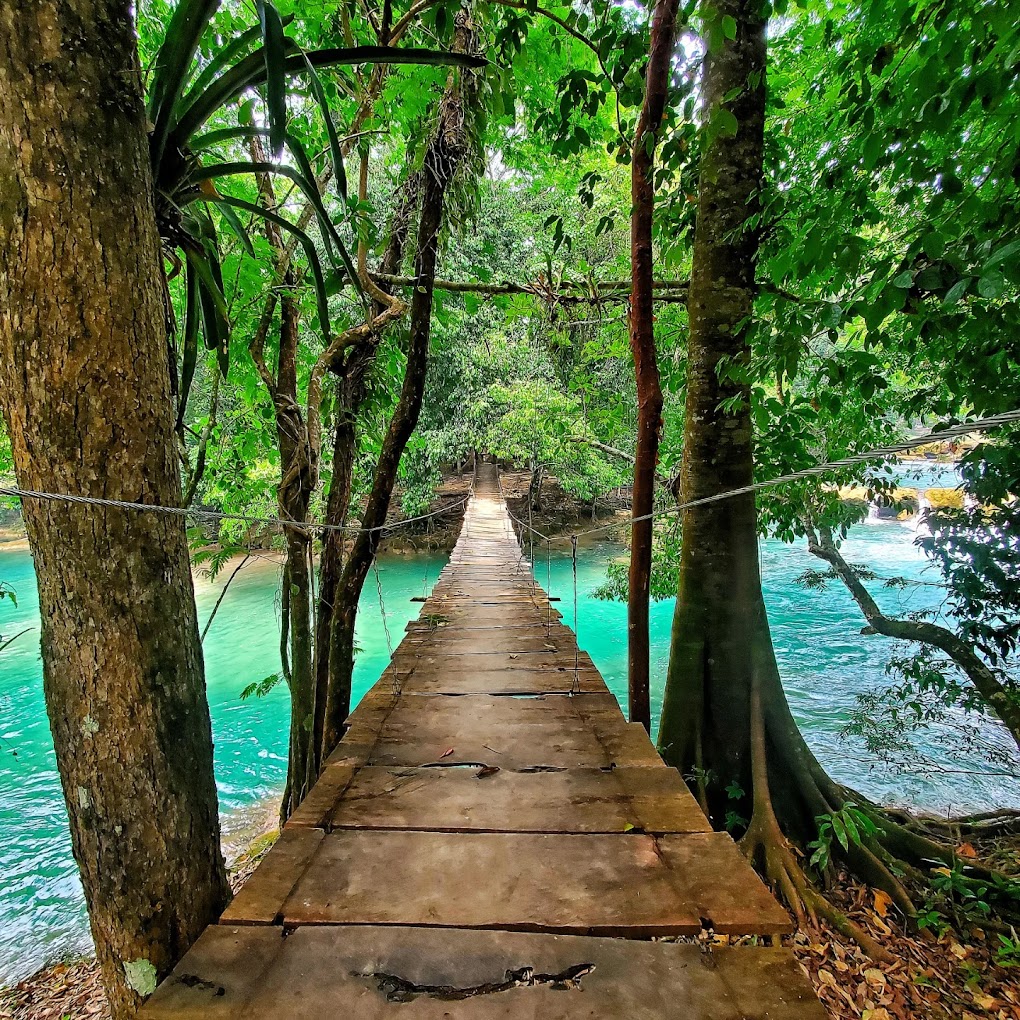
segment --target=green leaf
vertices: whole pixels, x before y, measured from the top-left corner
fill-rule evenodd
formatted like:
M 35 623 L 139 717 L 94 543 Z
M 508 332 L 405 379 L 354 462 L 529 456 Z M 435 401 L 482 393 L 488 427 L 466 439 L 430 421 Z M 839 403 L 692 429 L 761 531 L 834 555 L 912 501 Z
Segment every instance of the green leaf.
M 985 270 L 1009 258 L 1020 250 L 1020 238 L 1004 245 L 991 254 L 985 264 Z
M 289 76 L 306 72 L 308 61 L 316 68 L 355 65 L 369 63 L 481 67 L 487 64 L 483 57 L 424 49 L 374 46 L 331 48 L 288 55 L 283 67 Z M 242 94 L 245 90 L 265 83 L 266 61 L 261 48 L 234 65 L 191 102 L 177 120 L 168 143 L 183 149 L 192 135 L 217 111 Z M 297 45 L 287 38 L 285 44 L 289 52 Z
M 254 260 L 257 256 L 246 228 L 232 208 L 227 205 L 221 205 L 219 208 L 222 215 L 232 230 L 240 240 L 245 251 Z
M 352 257 L 329 217 L 324 205 L 304 150 L 293 137 L 288 136 L 289 147 L 304 171 L 297 170 L 284 164 L 249 161 L 235 161 L 198 167 L 193 170 L 190 177 L 192 182 L 249 173 L 256 174 L 263 173 L 283 176 L 296 184 L 312 206 L 323 235 L 327 253 L 336 268 L 346 272 L 362 298 L 366 300 Z M 337 266 L 334 260 L 338 255 L 341 265 Z
M 323 271 L 314 244 L 307 234 L 285 218 L 248 201 L 227 196 L 220 196 L 209 200 L 218 205 L 229 205 L 265 219 L 294 235 L 302 245 L 312 272 L 315 288 L 318 315 L 326 346 L 329 346 L 331 335 L 328 307 L 328 298 Z
M 1006 278 L 1000 270 L 987 271 L 979 278 L 977 287 L 979 294 L 983 297 L 991 299 L 995 299 L 1001 296 L 1006 287 Z
M 163 42 L 156 56 L 154 74 L 149 93 L 149 118 L 154 126 L 150 143 L 153 154 L 153 165 L 158 166 L 162 158 L 177 103 L 186 85 L 189 71 L 202 34 L 219 5 L 220 0 L 181 0 L 170 19 Z
M 941 259 L 945 253 L 945 242 L 941 235 L 933 231 L 926 234 L 921 243 L 922 249 L 927 256 L 934 260 Z
M 334 173 L 339 197 L 346 207 L 348 189 L 342 149 L 323 86 L 317 72 L 304 53 L 308 76 L 312 92 L 318 104 L 326 127 Z
M 739 126 L 737 119 L 733 113 L 724 107 L 719 107 L 712 118 L 712 126 L 716 135 L 724 137 L 732 137 L 736 135 Z
M 261 36 L 263 30 L 259 24 L 241 33 L 217 51 L 193 82 L 185 95 L 182 103 L 182 107 L 190 106 L 194 99 L 204 91 L 220 72 Z
M 197 363 L 199 312 L 198 276 L 190 260 L 186 259 L 186 292 L 185 325 L 182 346 L 182 368 L 176 428 L 180 429 L 183 424 L 188 399 Z
M 268 137 L 269 132 L 268 128 L 259 128 L 249 124 L 235 127 L 217 129 L 195 137 L 190 143 L 191 150 L 197 152 L 212 148 L 223 142 L 241 138 L 250 138 L 256 136 Z
M 188 251 L 187 256 L 188 262 L 194 266 L 198 275 L 198 285 L 204 337 L 207 349 L 215 352 L 221 373 L 225 378 L 228 368 L 228 358 L 229 326 L 223 294 L 222 275 L 218 259 L 210 257 L 204 259 Z
M 894 278 L 892 282 L 893 286 L 903 289 L 909 289 L 913 284 L 914 279 L 913 272 L 908 270 L 901 273 Z
M 270 133 L 270 147 L 274 157 L 279 158 L 282 153 L 287 131 L 287 74 L 285 64 L 287 52 L 287 43 L 280 14 L 273 5 L 262 0 L 255 0 L 264 42 L 263 49 L 266 71 L 266 96 Z
M 851 811 L 847 810 L 842 813 L 842 820 L 845 826 L 846 832 L 850 840 L 856 845 L 860 845 L 861 841 L 861 837 Z
M 948 307 L 955 305 L 962 297 L 967 290 L 971 282 L 971 277 L 964 277 L 956 282 L 950 289 L 945 296 L 943 300 L 943 304 Z
M 729 15 L 725 15 L 722 19 L 722 28 L 724 36 L 730 40 L 735 40 L 737 32 L 737 24 L 735 18 Z
M 833 830 L 841 846 L 848 851 L 849 843 L 848 835 L 842 818 L 838 815 L 833 815 L 831 820 Z

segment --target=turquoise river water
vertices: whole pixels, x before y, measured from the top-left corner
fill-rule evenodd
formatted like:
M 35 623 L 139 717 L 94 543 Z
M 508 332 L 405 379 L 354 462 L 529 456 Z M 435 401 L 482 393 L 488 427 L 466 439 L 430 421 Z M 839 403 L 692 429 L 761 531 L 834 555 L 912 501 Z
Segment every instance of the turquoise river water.
M 33 628 L 0 654 L 0 985 L 16 980 L 50 959 L 90 949 L 87 919 L 67 836 L 66 819 L 43 700 L 38 642 L 38 607 L 31 562 L 26 550 L 0 550 L 0 579 L 17 589 L 18 607 L 0 600 L 0 635 Z M 761 555 L 766 598 L 778 657 L 793 710 L 816 754 L 832 773 L 874 797 L 939 811 L 975 810 L 993 806 L 1020 806 L 1017 784 L 965 760 L 956 761 L 937 744 L 940 769 L 899 776 L 874 768 L 862 746 L 839 738 L 856 694 L 883 684 L 891 641 L 859 635 L 863 619 L 841 586 L 809 592 L 793 583 L 800 573 L 819 564 L 802 548 L 764 540 Z M 268 559 L 246 565 L 233 583 L 206 639 L 205 653 L 215 745 L 216 774 L 228 850 L 273 819 L 285 776 L 287 693 L 279 688 L 263 699 L 239 700 L 243 686 L 278 670 L 278 565 Z M 604 544 L 580 550 L 578 568 L 578 627 L 580 643 L 592 656 L 616 696 L 626 700 L 625 606 L 592 599 L 591 592 L 604 578 L 606 561 L 623 553 L 619 546 Z M 854 530 L 846 551 L 849 561 L 869 563 L 883 574 L 921 577 L 926 565 L 909 524 L 884 522 L 863 525 Z M 409 600 L 429 589 L 444 561 L 437 556 L 388 556 L 380 568 L 388 628 L 395 644 L 420 606 Z M 370 577 L 358 623 L 357 698 L 378 676 L 389 657 L 377 593 Z M 652 608 L 653 717 L 659 710 L 667 660 L 672 601 Z M 572 578 L 569 559 L 560 555 L 552 560 L 552 594 L 561 596 L 565 622 L 573 623 Z M 917 608 L 938 597 L 938 589 L 925 588 L 909 593 L 875 590 L 888 612 Z M 215 584 L 196 578 L 199 620 L 204 623 L 226 574 Z M 1002 743 L 999 729 L 990 722 L 984 728 L 987 739 Z M 546 563 L 539 564 L 539 581 L 545 583 Z

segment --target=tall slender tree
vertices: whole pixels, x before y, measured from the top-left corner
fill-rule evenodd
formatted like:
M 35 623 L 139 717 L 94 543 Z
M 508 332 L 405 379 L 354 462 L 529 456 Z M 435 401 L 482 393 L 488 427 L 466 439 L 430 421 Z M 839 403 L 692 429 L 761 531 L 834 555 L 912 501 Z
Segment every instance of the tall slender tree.
M 148 143 L 131 7 L 125 0 L 1 0 L 0 5 L 0 70 L 5 88 L 0 118 L 0 395 L 19 484 L 26 489 L 179 506 L 181 489 L 173 435 L 160 243 L 156 228 Z M 178 517 L 58 501 L 25 500 L 24 513 L 39 585 L 44 689 L 70 826 L 103 978 L 115 1018 L 128 1017 L 224 906 L 229 895 L 221 853 L 209 714 L 184 525 Z
M 431 331 L 433 297 L 440 233 L 446 212 L 448 192 L 473 151 L 472 121 L 477 94 L 472 71 L 452 67 L 438 109 L 438 117 L 423 155 L 420 190 L 420 210 L 416 238 L 414 288 L 409 310 L 407 361 L 400 395 L 383 440 L 361 526 L 337 584 L 333 610 L 327 698 L 322 708 L 323 757 L 327 756 L 343 735 L 344 722 L 350 709 L 357 603 L 377 551 L 396 479 L 401 456 L 417 424 L 424 395 Z M 456 16 L 453 53 L 471 53 L 475 44 L 475 30 L 470 10 L 464 7 Z
M 665 112 L 675 42 L 679 0 L 657 0 L 654 8 L 644 98 L 635 133 L 632 162 L 630 341 L 635 372 L 638 418 L 633 482 L 631 543 L 628 596 L 628 667 L 630 720 L 650 729 L 649 664 L 649 608 L 652 556 L 654 491 L 663 406 L 654 330 L 654 264 L 652 238 L 655 198 L 653 174 L 657 135 Z

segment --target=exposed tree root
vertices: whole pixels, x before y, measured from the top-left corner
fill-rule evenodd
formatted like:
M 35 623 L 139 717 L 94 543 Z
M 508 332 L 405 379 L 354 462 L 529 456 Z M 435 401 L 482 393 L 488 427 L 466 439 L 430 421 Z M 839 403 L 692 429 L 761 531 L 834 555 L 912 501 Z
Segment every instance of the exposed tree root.
M 874 889 L 883 891 L 908 924 L 917 919 L 918 892 L 930 884 L 933 869 L 957 868 L 956 889 L 980 893 L 997 877 L 994 871 L 976 860 L 957 855 L 954 843 L 940 841 L 936 836 L 953 837 L 957 831 L 932 819 L 917 820 L 902 812 L 888 811 L 833 781 L 823 770 L 798 732 L 785 701 L 774 697 L 778 676 L 769 641 L 756 642 L 752 669 L 748 743 L 752 814 L 739 846 L 794 915 L 800 927 L 815 926 L 820 920 L 854 941 L 876 962 L 891 963 L 891 953 L 837 907 L 811 877 L 800 849 L 818 834 L 818 817 L 838 815 L 851 805 L 872 824 L 866 832 L 862 825 L 854 838 L 832 840 L 830 855 Z M 988 931 L 1007 930 L 1014 911 L 999 903 L 1001 919 L 984 923 Z M 824 864 L 820 879 L 829 888 L 836 878 L 832 860 Z M 1016 819 L 994 813 L 971 820 L 975 824 Z M 702 801 L 712 803 L 711 791 L 704 789 L 704 769 L 697 776 Z
M 765 877 L 794 913 L 799 926 L 804 927 L 809 922 L 815 926 L 821 917 L 842 933 L 854 939 L 873 960 L 891 964 L 893 956 L 820 893 L 810 881 L 797 856 L 782 831 L 775 813 L 769 780 L 764 717 L 761 707 L 760 678 L 756 669 L 752 684 L 751 713 L 751 752 L 753 791 L 753 815 L 739 846 L 747 857 L 762 868 Z

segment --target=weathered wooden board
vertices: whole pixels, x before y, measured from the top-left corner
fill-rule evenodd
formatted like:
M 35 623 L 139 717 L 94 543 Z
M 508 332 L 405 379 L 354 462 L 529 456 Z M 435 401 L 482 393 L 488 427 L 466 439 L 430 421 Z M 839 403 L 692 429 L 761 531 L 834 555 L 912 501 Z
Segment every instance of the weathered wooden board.
M 139 1020 L 299 1020 L 353 1017 L 363 1020 L 567 1020 L 825 1020 L 826 1015 L 789 950 L 724 948 L 705 954 L 697 945 L 452 929 L 339 927 L 299 928 L 284 939 L 280 929 L 211 927 L 144 1007 Z
M 338 830 L 324 836 L 280 911 L 285 924 L 381 924 L 492 928 L 640 938 L 697 933 L 708 923 L 720 933 L 767 934 L 791 930 L 789 918 L 763 887 L 726 833 L 696 833 L 656 837 L 636 834 L 591 834 L 453 833 L 410 831 Z
M 520 651 L 480 651 L 471 653 L 449 654 L 439 649 L 402 647 L 395 653 L 393 661 L 403 671 L 413 669 L 419 672 L 429 668 L 440 674 L 448 672 L 502 669 L 525 669 L 574 668 L 575 656 L 572 651 L 551 651 L 545 648 Z M 580 652 L 575 659 L 579 668 L 596 669 L 595 665 L 587 654 Z
M 466 694 L 506 695 L 511 694 L 567 694 L 573 691 L 580 693 L 609 693 L 604 681 L 595 668 L 581 668 L 575 676 L 572 665 L 549 668 L 462 669 L 439 671 L 432 669 L 421 670 L 411 669 L 407 675 L 401 677 L 401 688 L 404 693 L 439 694 L 459 695 Z
M 220 924 L 239 923 L 253 925 L 270 925 L 282 923 L 280 911 L 285 900 L 297 884 L 313 857 L 324 834 L 322 830 L 303 828 L 285 829 L 271 850 L 262 861 L 256 871 L 237 893 L 220 918 Z
M 654 765 L 661 762 L 641 728 L 625 723 L 612 694 L 584 694 L 573 697 L 464 695 L 458 697 L 396 696 L 380 691 L 368 695 L 353 714 L 350 738 L 361 743 L 377 733 L 367 764 L 386 765 L 423 765 L 435 762 L 489 764 L 516 770 L 538 766 L 573 767 L 581 766 Z
M 654 833 L 678 833 L 711 830 L 707 820 L 676 771 L 663 767 L 615 769 L 607 773 L 599 769 L 571 769 L 560 772 L 517 773 L 505 769 L 492 773 L 476 767 L 439 767 L 429 768 L 367 767 L 356 770 L 333 767 L 316 786 L 329 786 L 331 802 L 310 796 L 290 823 L 336 828 L 415 829 L 425 831 L 499 831 L 569 833 L 621 833 L 632 830 Z

